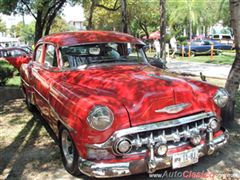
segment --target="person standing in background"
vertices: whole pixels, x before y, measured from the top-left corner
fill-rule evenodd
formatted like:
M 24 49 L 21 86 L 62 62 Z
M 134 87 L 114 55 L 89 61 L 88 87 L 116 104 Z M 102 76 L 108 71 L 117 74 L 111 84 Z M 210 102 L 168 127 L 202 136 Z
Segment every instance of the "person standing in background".
M 158 39 L 155 39 L 154 41 L 154 45 L 156 52 L 155 56 L 158 58 L 160 58 L 160 43 Z
M 170 44 L 173 52 L 172 53 L 171 57 L 174 58 L 175 58 L 175 54 L 177 51 L 177 41 L 174 35 L 170 40 Z

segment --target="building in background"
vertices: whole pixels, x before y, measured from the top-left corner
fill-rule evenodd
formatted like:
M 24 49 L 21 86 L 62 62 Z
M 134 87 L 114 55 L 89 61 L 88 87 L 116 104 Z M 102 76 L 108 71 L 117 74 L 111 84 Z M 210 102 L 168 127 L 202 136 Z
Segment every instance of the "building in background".
M 83 24 L 83 23 L 85 20 L 83 7 L 80 5 L 71 6 L 68 4 L 64 9 L 63 13 L 63 17 L 69 24 L 72 28 L 70 28 L 76 31 L 83 30 L 85 30 L 86 29 Z
M 86 29 L 83 24 L 83 21 L 75 20 L 71 20 L 70 22 L 69 20 L 69 25 L 74 28 L 70 28 L 72 29 L 77 30 L 85 30 Z

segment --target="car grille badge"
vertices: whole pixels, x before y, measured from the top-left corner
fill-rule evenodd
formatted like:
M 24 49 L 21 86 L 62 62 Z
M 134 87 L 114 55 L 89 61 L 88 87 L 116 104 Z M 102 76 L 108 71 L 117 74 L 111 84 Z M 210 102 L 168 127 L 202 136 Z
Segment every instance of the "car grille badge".
M 192 106 L 191 105 L 190 103 L 181 103 L 179 104 L 174 105 L 163 107 L 165 108 L 155 110 L 156 113 L 163 113 L 174 114 L 182 111 L 188 107 Z

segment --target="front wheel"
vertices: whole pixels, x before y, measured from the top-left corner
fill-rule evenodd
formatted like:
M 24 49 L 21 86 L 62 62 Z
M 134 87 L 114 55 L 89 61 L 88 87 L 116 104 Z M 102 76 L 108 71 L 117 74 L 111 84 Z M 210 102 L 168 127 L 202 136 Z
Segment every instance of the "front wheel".
M 60 139 L 60 147 L 62 158 L 63 164 L 66 170 L 71 174 L 75 176 L 79 176 L 81 173 L 78 168 L 78 153 L 73 141 L 71 137 L 71 136 L 68 131 L 65 127 L 61 126 L 60 129 L 59 135 Z

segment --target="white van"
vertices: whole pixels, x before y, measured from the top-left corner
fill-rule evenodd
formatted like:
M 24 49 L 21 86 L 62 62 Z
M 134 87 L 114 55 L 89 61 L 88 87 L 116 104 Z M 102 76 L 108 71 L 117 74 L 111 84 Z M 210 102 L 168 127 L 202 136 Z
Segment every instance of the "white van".
M 212 39 L 221 42 L 219 43 L 229 44 L 233 44 L 233 37 L 229 34 L 213 34 L 212 37 Z

